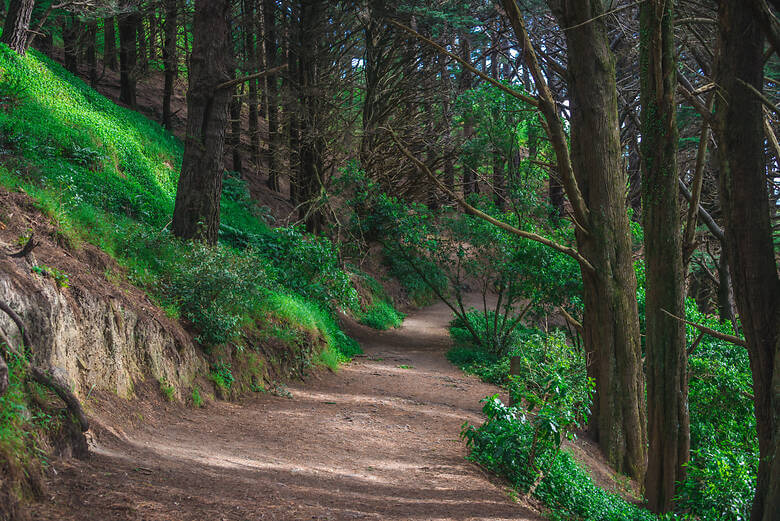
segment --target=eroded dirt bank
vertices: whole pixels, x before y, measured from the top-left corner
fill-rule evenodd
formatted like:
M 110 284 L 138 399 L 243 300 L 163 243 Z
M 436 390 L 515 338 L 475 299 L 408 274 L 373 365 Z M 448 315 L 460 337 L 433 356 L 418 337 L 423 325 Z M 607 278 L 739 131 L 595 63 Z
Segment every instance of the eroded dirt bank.
M 380 519 L 495 520 L 500 519 L 541 520 L 528 506 L 513 502 L 498 483 L 465 458 L 465 447 L 458 437 L 463 421 L 480 422 L 480 399 L 497 389 L 462 373 L 446 361 L 448 310 L 440 304 L 412 313 L 398 331 L 380 332 L 354 325 L 349 332 L 362 342 L 366 355 L 334 374 L 324 372 L 289 387 L 292 398 L 261 394 L 238 403 L 212 402 L 204 410 L 163 403 L 151 389 L 141 401 L 124 401 L 102 395 L 89 404 L 99 423 L 92 440 L 93 457 L 85 462 L 54 462 L 50 474 L 49 500 L 35 506 L 35 519 L 226 520 Z

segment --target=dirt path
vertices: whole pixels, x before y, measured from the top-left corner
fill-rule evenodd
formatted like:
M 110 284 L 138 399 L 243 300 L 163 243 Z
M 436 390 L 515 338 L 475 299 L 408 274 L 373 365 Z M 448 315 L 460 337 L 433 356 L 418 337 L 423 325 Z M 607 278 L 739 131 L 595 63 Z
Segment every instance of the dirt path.
M 533 511 L 509 499 L 502 486 L 465 459 L 465 445 L 457 438 L 463 421 L 480 422 L 480 399 L 497 389 L 461 373 L 446 360 L 448 308 L 440 304 L 411 314 L 401 329 L 382 333 L 355 325 L 350 332 L 362 343 L 366 354 L 335 374 L 323 373 L 290 387 L 293 399 L 261 394 L 239 403 L 220 402 L 199 410 L 164 404 L 144 405 L 105 399 L 115 418 L 125 418 L 124 428 L 101 433 L 94 442 L 93 455 L 88 462 L 54 462 L 48 494 L 50 500 L 36 506 L 35 519 L 224 520 L 340 520 L 345 519 L 416 520 L 541 520 Z

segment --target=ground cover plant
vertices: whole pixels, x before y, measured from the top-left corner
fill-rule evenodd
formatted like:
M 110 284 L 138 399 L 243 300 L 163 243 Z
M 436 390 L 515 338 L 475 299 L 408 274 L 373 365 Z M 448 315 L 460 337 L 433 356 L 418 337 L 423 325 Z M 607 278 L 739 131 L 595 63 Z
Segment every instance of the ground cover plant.
M 126 270 L 127 279 L 146 290 L 172 316 L 192 324 L 203 346 L 230 343 L 241 346 L 241 329 L 270 313 L 322 336 L 332 355 L 323 355 L 328 360 L 346 360 L 360 349 L 341 332 L 334 317 L 337 312 L 368 313 L 378 319 L 371 324 L 399 320 L 388 301 L 373 310 L 361 311 L 356 292 L 338 258 L 336 246 L 326 238 L 309 235 L 294 227 L 272 229 L 265 223 L 269 215 L 250 198 L 244 181 L 227 172 L 222 203 L 221 243 L 213 248 L 173 238 L 168 229 L 182 151 L 181 142 L 155 123 L 104 98 L 59 65 L 33 51 L 22 57 L 0 44 L 0 130 L 0 152 L 3 160 L 0 181 L 7 189 L 25 191 L 58 226 L 64 244 L 75 248 L 82 242 L 91 242 L 115 257 Z

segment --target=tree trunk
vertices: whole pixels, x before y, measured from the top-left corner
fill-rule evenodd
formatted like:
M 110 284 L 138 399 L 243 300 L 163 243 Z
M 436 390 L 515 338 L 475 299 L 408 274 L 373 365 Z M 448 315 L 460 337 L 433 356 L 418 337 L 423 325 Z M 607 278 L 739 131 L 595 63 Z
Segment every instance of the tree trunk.
M 34 5 L 34 0 L 11 0 L 3 28 L 2 38 L 0 38 L 0 42 L 4 43 L 20 55 L 24 55 L 27 48 L 30 21 Z
M 62 17 L 62 33 L 65 68 L 73 74 L 78 74 L 80 37 L 81 29 L 81 24 L 76 15 L 68 14 Z
M 647 279 L 646 310 L 647 415 L 648 421 L 649 457 L 645 485 L 648 508 L 657 514 L 672 511 L 676 484 L 685 480 L 685 464 L 689 461 L 690 431 L 688 399 L 686 339 L 684 324 L 667 315 L 665 311 L 683 318 L 685 284 L 683 268 L 677 163 L 677 144 L 678 138 L 675 97 L 677 79 L 673 24 L 673 5 L 665 0 L 648 0 L 640 6 L 640 23 L 641 146 L 643 173 L 643 212 L 645 255 Z
M 589 429 L 612 465 L 618 470 L 643 481 L 647 459 L 646 417 L 635 278 L 625 194 L 626 178 L 620 141 L 614 57 L 610 49 L 600 1 L 564 2 L 550 0 L 549 3 L 565 34 L 569 56 L 569 92 L 571 100 L 571 161 L 580 190 L 590 211 L 587 234 L 577 230 L 578 251 L 595 267 L 595 272 L 583 270 L 584 313 L 583 322 L 585 344 L 589 362 L 588 375 L 596 380 L 596 390 Z
M 97 81 L 97 56 L 96 51 L 97 29 L 97 20 L 90 20 L 87 24 L 87 35 L 86 33 L 87 43 L 85 51 L 87 64 L 89 73 L 90 84 L 94 87 Z
M 719 8 L 719 53 L 715 82 L 719 88 L 716 97 L 716 122 L 720 171 L 720 196 L 726 235 L 726 252 L 731 269 L 737 306 L 747 344 L 753 379 L 754 400 L 760 457 L 754 502 L 751 517 L 752 521 L 775 521 L 780 508 L 780 308 L 778 296 L 780 288 L 770 226 L 766 171 L 764 154 L 763 111 L 761 102 L 740 80 L 760 91 L 763 87 L 763 39 L 758 21 L 753 19 L 750 12 L 739 0 L 721 0 Z
M 149 43 L 147 37 L 143 15 L 140 12 L 134 15 L 136 26 L 137 56 L 136 54 L 138 75 L 139 76 L 148 72 L 148 49 Z
M 324 142 L 320 128 L 320 102 L 316 91 L 317 81 L 316 61 L 319 48 L 316 35 L 319 30 L 324 6 L 316 0 L 302 0 L 301 5 L 299 39 L 298 44 L 299 58 L 298 73 L 301 92 L 300 144 L 299 219 L 304 221 L 308 232 L 318 232 L 322 224 L 322 217 L 316 205 L 322 187 Z
M 464 197 L 472 193 L 478 193 L 477 177 L 476 173 L 477 167 L 471 157 L 467 156 L 462 160 L 462 180 Z M 459 93 L 463 93 L 471 89 L 471 73 L 464 68 L 462 68 L 459 80 Z M 466 35 L 461 35 L 461 57 L 470 64 L 471 62 L 471 49 L 469 40 Z M 463 128 L 462 135 L 464 141 L 469 140 L 474 132 L 473 122 L 470 117 L 465 119 Z
M 733 287 L 726 253 L 724 249 L 719 257 L 718 268 L 718 286 L 717 290 L 718 302 L 718 311 L 720 320 L 730 322 L 733 326 L 734 331 L 737 332 L 737 324 L 734 301 Z
M 279 143 L 278 91 L 277 84 L 277 78 L 274 74 L 266 77 L 266 101 L 268 132 L 268 150 L 266 158 L 268 170 L 268 187 L 277 192 L 280 190 L 279 171 L 276 156 Z M 266 68 L 270 69 L 277 66 L 276 3 L 272 0 L 264 0 L 263 8 L 265 39 Z
M 173 234 L 184 239 L 199 239 L 214 245 L 218 239 L 223 171 L 224 144 L 231 90 L 217 87 L 232 78 L 232 43 L 230 34 L 231 0 L 198 0 L 195 5 L 195 15 L 193 25 L 193 42 L 187 98 L 188 112 L 185 146 L 173 217 Z
M 230 126 L 231 130 L 230 137 L 230 144 L 232 156 L 232 170 L 239 173 L 243 173 L 243 167 L 241 149 L 241 118 L 242 96 L 243 85 L 236 86 L 230 103 Z
M 0 396 L 2 396 L 6 391 L 9 385 L 9 372 L 8 367 L 4 359 L 0 353 Z
M 117 59 L 116 41 L 115 18 L 112 17 L 104 19 L 104 52 L 103 57 L 104 65 L 113 71 L 116 71 L 118 66 Z
M 136 107 L 137 57 L 136 34 L 138 13 L 129 13 L 118 17 L 118 22 L 120 46 L 120 96 L 119 100 L 131 107 Z
M 171 100 L 173 95 L 175 80 L 178 74 L 177 33 L 178 23 L 177 25 L 178 11 L 177 0 L 165 0 L 164 43 L 163 50 L 164 72 L 164 86 L 162 116 L 162 121 L 163 125 L 166 129 L 171 130 L 172 126 Z

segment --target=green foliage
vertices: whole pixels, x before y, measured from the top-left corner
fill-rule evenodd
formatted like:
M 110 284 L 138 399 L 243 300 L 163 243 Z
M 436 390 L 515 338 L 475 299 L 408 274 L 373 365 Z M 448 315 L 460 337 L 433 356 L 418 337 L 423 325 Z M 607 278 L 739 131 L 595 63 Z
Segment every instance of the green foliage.
M 522 406 L 506 406 L 495 396 L 485 398 L 483 410 L 487 420 L 480 426 L 465 425 L 461 436 L 466 439 L 470 451 L 469 458 L 505 478 L 522 493 L 530 492 L 552 510 L 548 515 L 555 520 L 600 521 L 655 521 L 655 516 L 596 486 L 585 471 L 577 464 L 569 453 L 560 450 L 561 436 L 579 423 L 578 419 L 584 412 L 584 402 L 572 409 L 572 401 L 568 394 L 570 389 L 558 387 L 550 381 L 539 386 L 543 391 L 525 391 L 517 398 L 533 396 L 536 414 Z
M 172 402 L 175 400 L 175 388 L 169 383 L 167 381 L 164 377 L 160 377 L 158 381 L 161 391 L 167 400 L 167 401 Z
M 266 301 L 269 294 L 299 295 L 317 309 L 317 323 L 343 361 L 360 349 L 341 332 L 332 316 L 336 309 L 356 309 L 357 295 L 340 263 L 337 248 L 327 239 L 309 236 L 294 228 L 268 229 L 268 210 L 257 206 L 250 198 L 245 182 L 232 173 L 226 175 L 222 200 L 221 245 L 214 248 L 178 241 L 164 231 L 171 216 L 182 152 L 182 142 L 153 122 L 133 111 L 118 107 L 59 66 L 33 50 L 22 58 L 0 44 L 0 93 L 4 110 L 0 110 L 0 152 L 9 158 L 0 169 L 0 185 L 24 191 L 35 199 L 40 209 L 56 223 L 64 244 L 74 248 L 86 240 L 114 256 L 127 270 L 128 280 L 145 289 L 169 316 L 186 319 L 198 331 L 198 339 L 207 347 L 228 342 L 242 350 L 242 329 L 273 311 L 273 302 Z M 61 286 L 68 283 L 67 274 L 42 266 L 40 272 L 52 277 Z M 14 104 L 4 104 L 13 96 Z M 304 326 L 290 323 L 292 329 Z
M 59 269 L 43 265 L 31 266 L 31 271 L 40 275 L 52 278 L 59 288 L 65 288 L 69 287 L 69 276 Z
M 386 330 L 390 328 L 396 328 L 401 326 L 404 318 L 404 314 L 399 312 L 387 301 L 381 300 L 373 303 L 364 311 L 357 313 L 360 323 L 379 330 Z
M 204 406 L 204 402 L 202 398 L 200 393 L 200 389 L 196 386 L 192 390 L 191 397 L 194 408 L 200 408 Z
M 221 362 L 216 362 L 212 367 L 208 378 L 220 389 L 226 392 L 230 390 L 235 380 L 232 372 L 232 368 L 229 363 Z

